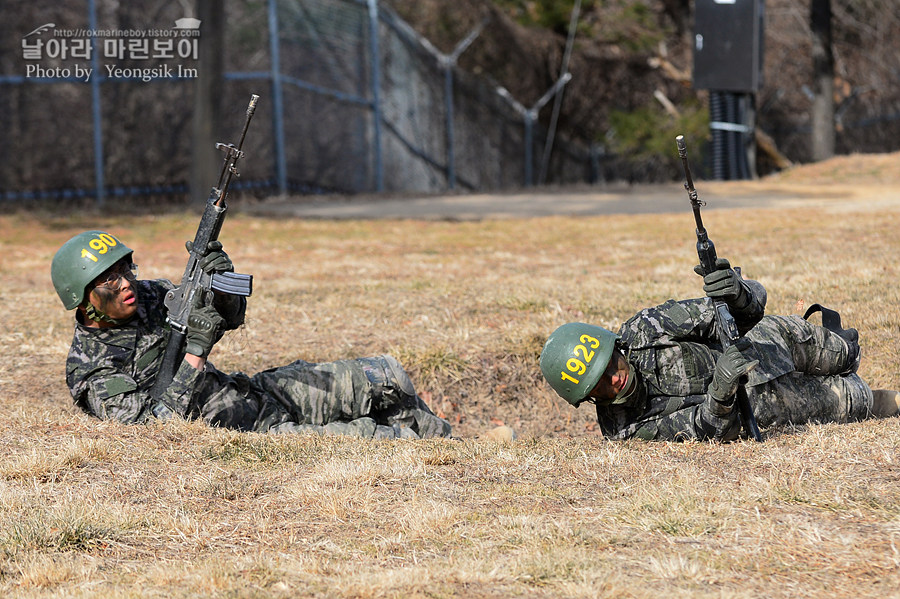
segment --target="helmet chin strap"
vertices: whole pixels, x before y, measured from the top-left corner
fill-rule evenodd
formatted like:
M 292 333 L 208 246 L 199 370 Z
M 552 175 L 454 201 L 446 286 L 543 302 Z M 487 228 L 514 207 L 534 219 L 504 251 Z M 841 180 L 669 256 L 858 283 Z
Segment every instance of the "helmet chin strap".
M 633 374 L 633 372 L 630 372 L 629 380 L 626 385 L 622 390 L 618 392 L 613 401 L 616 401 L 624 398 L 630 395 L 633 391 L 635 387 L 636 383 L 636 378 Z
M 629 396 L 636 388 L 636 380 L 637 378 L 634 369 L 630 363 L 630 357 L 632 352 L 631 348 L 626 348 L 627 352 L 625 355 L 626 362 L 628 365 L 628 379 L 625 386 L 619 391 L 611 403 L 613 403 Z
M 103 322 L 118 325 L 124 324 L 131 320 L 134 316 L 124 319 L 115 319 L 108 316 L 97 308 L 90 302 L 86 302 L 84 309 L 85 316 L 91 320 L 98 322 Z

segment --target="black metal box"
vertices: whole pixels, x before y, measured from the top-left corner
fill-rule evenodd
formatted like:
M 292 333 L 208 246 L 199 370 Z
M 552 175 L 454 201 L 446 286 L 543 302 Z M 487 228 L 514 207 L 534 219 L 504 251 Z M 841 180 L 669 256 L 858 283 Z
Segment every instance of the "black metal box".
M 695 89 L 743 92 L 757 92 L 762 83 L 764 0 L 695 0 L 693 82 Z

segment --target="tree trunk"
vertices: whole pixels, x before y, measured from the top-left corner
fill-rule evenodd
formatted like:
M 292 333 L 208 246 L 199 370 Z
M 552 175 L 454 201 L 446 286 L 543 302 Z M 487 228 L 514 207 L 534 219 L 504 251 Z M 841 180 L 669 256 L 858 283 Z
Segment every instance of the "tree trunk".
M 833 82 L 834 78 L 834 58 L 832 50 L 832 38 L 831 23 L 832 17 L 831 0 L 811 0 L 811 14 L 810 19 L 813 45 L 812 49 L 813 61 L 813 101 L 811 115 L 812 132 L 811 143 L 812 157 L 815 162 L 827 159 L 834 155 L 835 147 Z
M 197 18 L 201 20 L 201 36 L 199 42 L 198 71 L 194 89 L 192 139 L 190 177 L 190 196 L 192 201 L 197 204 L 205 203 L 208 198 L 210 189 L 216 183 L 221 167 L 222 154 L 215 149 L 217 129 L 221 123 L 221 98 L 223 77 L 224 25 L 224 8 L 222 0 L 197 0 Z

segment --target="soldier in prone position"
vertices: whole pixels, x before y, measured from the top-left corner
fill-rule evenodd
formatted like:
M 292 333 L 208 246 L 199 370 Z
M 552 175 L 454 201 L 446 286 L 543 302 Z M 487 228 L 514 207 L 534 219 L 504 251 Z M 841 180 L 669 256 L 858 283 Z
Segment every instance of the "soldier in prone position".
M 677 440 L 691 439 L 729 441 L 741 437 L 741 424 L 735 402 L 738 386 L 743 384 L 759 427 L 817 422 L 843 422 L 897 415 L 900 410 L 897 391 L 871 390 L 856 372 L 861 358 L 856 329 L 825 328 L 798 316 L 764 316 L 767 292 L 759 282 L 743 279 L 725 259 L 717 259 L 716 270 L 704 276 L 705 298 L 674 301 L 644 310 L 627 320 L 617 333 L 586 323 L 567 323 L 558 328 L 547 340 L 539 362 L 544 377 L 557 393 L 575 407 L 586 401 L 595 404 L 598 422 L 604 435 L 612 439 Z M 724 352 L 717 331 L 713 300 L 725 300 L 743 337 Z
M 53 259 L 51 273 L 53 283 L 66 309 L 76 309 L 75 334 L 67 361 L 66 378 L 75 404 L 91 415 L 124 423 L 143 423 L 153 418 L 166 419 L 176 415 L 190 419 L 201 418 L 211 425 L 256 432 L 306 432 L 341 434 L 370 438 L 405 438 L 450 437 L 450 424 L 434 415 L 418 396 L 403 367 L 389 355 L 321 363 L 296 362 L 249 376 L 243 373 L 224 374 L 207 361 L 210 351 L 225 332 L 243 324 L 246 298 L 217 292 L 210 305 L 196 307 L 191 313 L 186 334 L 185 353 L 170 384 L 158 396 L 151 393 L 170 334 L 163 298 L 174 286 L 169 280 L 137 280 L 132 250 L 113 235 L 100 231 L 87 231 L 72 238 L 59 249 Z M 233 271 L 232 262 L 216 240 L 198 266 L 210 275 Z

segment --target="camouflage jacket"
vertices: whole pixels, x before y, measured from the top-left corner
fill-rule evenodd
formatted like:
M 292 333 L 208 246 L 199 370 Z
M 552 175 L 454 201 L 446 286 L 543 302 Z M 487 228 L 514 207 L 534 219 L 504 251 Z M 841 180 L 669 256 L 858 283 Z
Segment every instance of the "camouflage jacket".
M 636 378 L 636 389 L 626 404 L 597 406 L 598 421 L 605 436 L 617 439 L 637 438 L 646 439 L 709 439 L 732 440 L 740 434 L 739 416 L 734 406 L 724 406 L 708 396 L 705 391 L 712 379 L 716 361 L 723 350 L 716 331 L 715 313 L 712 301 L 707 298 L 680 301 L 670 300 L 661 305 L 643 310 L 624 323 L 618 332 Z M 768 380 L 790 370 L 790 360 L 783 357 L 788 348 L 769 347 L 765 338 L 757 338 L 751 333 L 746 336 L 754 343 L 753 354 L 774 350 L 752 374 L 751 384 Z M 753 301 L 742 311 L 732 310 L 740 332 L 745 334 L 763 319 L 766 297 L 764 288 L 757 282 L 747 280 L 747 286 L 753 295 Z
M 88 413 L 103 419 L 112 419 L 125 423 L 140 423 L 149 419 L 156 401 L 150 394 L 164 355 L 170 331 L 163 302 L 164 295 L 175 286 L 169 280 L 137 281 L 138 306 L 136 316 L 124 325 L 107 328 L 91 328 L 76 320 L 74 337 L 66 363 L 66 379 L 75 404 Z M 195 416 L 216 387 L 229 383 L 228 378 L 208 362 L 203 370 L 197 370 L 183 360 L 171 384 L 160 399 L 173 411 L 184 417 Z M 246 307 L 246 301 L 240 297 L 240 304 L 226 318 L 227 329 L 231 330 L 242 324 Z
M 249 376 L 240 372 L 224 374 L 207 361 L 202 372 L 183 361 L 161 399 L 150 395 L 171 332 L 165 321 L 164 295 L 174 286 L 168 280 L 137 281 L 138 310 L 136 316 L 126 325 L 100 329 L 90 328 L 77 321 L 67 364 L 67 382 L 75 403 L 91 415 L 124 423 L 142 423 L 153 417 L 166 418 L 173 413 L 185 418 L 200 418 L 214 426 L 257 432 L 308 432 L 380 438 L 450 436 L 450 424 L 434 415 L 416 394 L 412 384 L 402 367 L 390 356 L 351 359 L 319 364 L 300 360 Z M 242 297 L 240 305 L 216 306 L 225 317 L 229 330 L 242 324 L 246 305 Z

